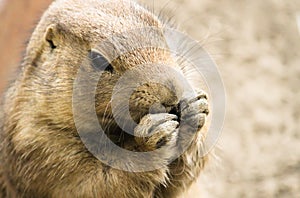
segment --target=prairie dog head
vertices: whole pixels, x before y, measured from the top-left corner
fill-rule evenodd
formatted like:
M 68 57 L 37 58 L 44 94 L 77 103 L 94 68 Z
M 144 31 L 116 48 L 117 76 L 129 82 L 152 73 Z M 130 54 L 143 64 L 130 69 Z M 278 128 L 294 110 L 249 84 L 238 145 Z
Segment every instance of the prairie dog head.
M 26 59 L 24 65 L 24 71 L 23 82 L 29 91 L 23 93 L 25 100 L 31 100 L 36 110 L 34 117 L 38 116 L 40 121 L 44 120 L 49 125 L 59 128 L 75 128 L 72 113 L 73 85 L 80 69 L 86 71 L 89 76 L 86 80 L 97 78 L 97 73 L 101 72 L 101 78 L 98 82 L 95 93 L 95 108 L 100 122 L 105 128 L 115 129 L 116 125 L 113 119 L 111 105 L 112 95 L 115 85 L 126 72 L 133 71 L 132 79 L 142 77 L 146 83 L 141 83 L 131 94 L 129 99 L 130 115 L 137 124 L 143 116 L 150 112 L 176 112 L 182 92 L 181 85 L 182 81 L 174 76 L 170 69 L 172 68 L 180 73 L 180 68 L 168 50 L 168 46 L 165 40 L 163 30 L 165 24 L 152 13 L 146 10 L 134 2 L 127 0 L 56 0 L 50 7 L 44 15 L 33 34 L 27 49 Z M 152 83 L 151 78 L 160 79 L 160 83 Z M 89 86 L 89 82 L 81 87 Z M 23 108 L 33 108 L 27 105 Z

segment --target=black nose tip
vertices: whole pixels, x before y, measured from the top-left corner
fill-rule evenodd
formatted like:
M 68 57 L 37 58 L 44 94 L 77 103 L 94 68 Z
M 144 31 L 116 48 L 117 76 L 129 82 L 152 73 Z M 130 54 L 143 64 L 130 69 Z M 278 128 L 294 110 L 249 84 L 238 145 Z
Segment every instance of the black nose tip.
M 173 114 L 177 116 L 179 121 L 181 117 L 180 104 L 179 102 L 179 104 L 172 106 L 169 112 L 171 114 Z

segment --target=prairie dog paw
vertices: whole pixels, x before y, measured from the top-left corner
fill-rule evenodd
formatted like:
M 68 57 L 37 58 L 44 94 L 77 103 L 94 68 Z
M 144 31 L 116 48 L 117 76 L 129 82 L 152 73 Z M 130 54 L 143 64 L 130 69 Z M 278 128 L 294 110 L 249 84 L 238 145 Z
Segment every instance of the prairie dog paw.
M 191 98 L 184 99 L 181 103 L 181 118 L 183 122 L 191 126 L 197 130 L 201 128 L 202 128 L 205 123 L 205 119 L 209 112 L 208 98 L 206 93 L 202 91 L 198 91 L 195 93 L 197 93 L 195 97 Z
M 158 149 L 162 147 L 171 147 L 175 145 L 177 140 L 178 132 L 178 128 L 179 124 L 177 120 L 177 116 L 172 114 L 164 113 L 158 114 L 149 114 L 143 117 L 140 122 L 138 126 L 134 129 L 135 138 L 136 142 L 146 151 L 152 151 Z

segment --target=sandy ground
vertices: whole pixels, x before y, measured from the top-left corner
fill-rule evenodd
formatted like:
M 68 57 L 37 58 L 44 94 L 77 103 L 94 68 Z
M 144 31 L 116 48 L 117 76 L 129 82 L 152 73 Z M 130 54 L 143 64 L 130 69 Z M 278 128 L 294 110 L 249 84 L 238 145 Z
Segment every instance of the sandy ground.
M 297 25 L 297 17 L 300 13 L 300 0 L 224 0 L 220 1 L 204 0 L 148 0 L 144 0 L 146 4 L 171 15 L 189 35 L 203 43 L 205 48 L 210 52 L 217 63 L 225 85 L 227 94 L 226 119 L 216 152 L 218 157 L 212 161 L 196 185 L 184 197 L 196 198 L 201 197 L 213 198 L 218 197 L 300 197 L 300 134 L 299 130 L 300 114 L 300 34 Z M 2 56 L 0 61 L 2 84 L 7 66 L 3 64 L 6 57 Z M 7 51 L 7 47 L 1 42 L 0 47 L 1 54 Z M 0 32 L 4 31 L 2 24 Z M 6 29 L 6 36 L 10 34 Z

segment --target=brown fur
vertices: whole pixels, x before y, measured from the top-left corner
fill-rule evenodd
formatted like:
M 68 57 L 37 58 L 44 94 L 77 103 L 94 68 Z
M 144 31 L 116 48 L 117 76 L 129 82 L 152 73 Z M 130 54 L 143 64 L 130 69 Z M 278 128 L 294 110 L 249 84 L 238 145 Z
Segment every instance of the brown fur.
M 89 50 L 95 48 L 97 44 L 114 33 L 120 33 L 133 28 L 141 28 L 145 26 L 153 26 L 161 29 L 165 24 L 152 13 L 133 2 L 126 0 L 105 1 L 95 0 L 57 0 L 51 5 L 42 18 L 35 30 L 28 45 L 21 72 L 15 81 L 5 93 L 1 123 L 1 151 L 0 182 L 2 197 L 116 197 L 120 198 L 149 197 L 176 197 L 195 181 L 203 167 L 206 159 L 200 156 L 205 130 L 201 130 L 203 123 L 199 127 L 199 131 L 194 135 L 191 146 L 183 155 L 168 166 L 168 158 L 172 156 L 175 151 L 174 146 L 180 135 L 176 131 L 175 121 L 165 120 L 167 127 L 157 134 L 145 139 L 134 138 L 129 136 L 123 139 L 122 146 L 130 150 L 139 151 L 146 151 L 153 150 L 162 136 L 168 136 L 167 143 L 161 147 L 166 147 L 165 156 L 155 160 L 163 160 L 164 166 L 160 169 L 152 171 L 136 173 L 119 170 L 108 167 L 94 157 L 85 147 L 78 136 L 74 122 L 72 110 L 72 93 L 74 79 L 80 65 L 87 55 Z M 102 125 L 112 124 L 111 117 L 104 118 L 108 106 L 114 84 L 124 72 L 137 65 L 147 63 L 162 63 L 174 66 L 174 61 L 166 51 L 161 49 L 142 49 L 132 53 L 119 57 L 111 63 L 115 70 L 113 74 L 104 73 L 97 88 L 96 110 Z M 142 133 L 142 129 L 150 128 L 147 109 L 156 102 L 164 101 L 171 106 L 177 104 L 179 99 L 159 85 L 150 84 L 140 87 L 133 95 L 131 99 L 131 109 L 132 117 L 140 123 L 140 128 L 135 129 L 135 133 Z M 159 72 L 164 72 L 161 77 L 170 80 L 163 67 Z M 172 81 L 174 86 L 181 82 Z M 127 41 L 126 45 L 130 46 L 131 41 Z M 54 50 L 50 45 L 56 46 Z

